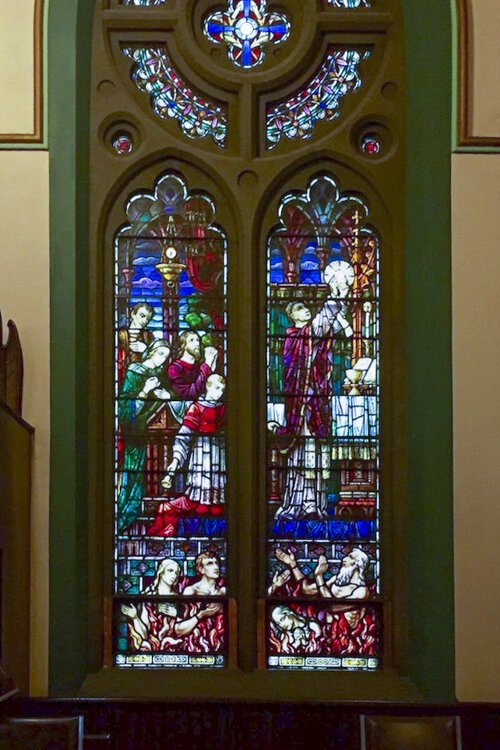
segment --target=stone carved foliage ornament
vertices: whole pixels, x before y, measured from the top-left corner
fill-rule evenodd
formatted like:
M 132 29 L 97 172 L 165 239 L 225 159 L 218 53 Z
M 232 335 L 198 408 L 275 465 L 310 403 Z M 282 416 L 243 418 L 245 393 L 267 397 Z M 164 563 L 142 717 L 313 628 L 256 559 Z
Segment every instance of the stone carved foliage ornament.
M 241 0 L 237 3 L 232 0 L 228 0 L 227 10 L 214 12 L 208 15 L 204 23 L 204 32 L 207 39 L 215 44 L 228 44 L 228 57 L 235 65 L 247 69 L 254 68 L 263 62 L 265 58 L 264 47 L 269 44 L 279 45 L 288 38 L 292 26 L 284 14 L 273 12 L 267 12 L 267 0 Z

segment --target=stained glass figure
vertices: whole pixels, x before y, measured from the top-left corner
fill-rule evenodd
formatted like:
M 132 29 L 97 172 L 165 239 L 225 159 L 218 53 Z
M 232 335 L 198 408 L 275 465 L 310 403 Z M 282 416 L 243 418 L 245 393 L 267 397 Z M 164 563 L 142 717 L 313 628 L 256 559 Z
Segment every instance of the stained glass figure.
M 362 81 L 358 70 L 361 62 L 369 57 L 370 53 L 366 51 L 330 47 L 327 52 L 318 72 L 303 88 L 284 101 L 268 105 L 266 117 L 267 148 L 272 149 L 278 144 L 283 136 L 292 139 L 307 139 L 311 137 L 318 121 L 331 121 L 340 115 L 340 99 L 360 88 Z
M 339 607 L 305 603 L 300 604 L 293 602 L 288 604 L 276 603 L 269 605 L 268 612 L 269 631 L 267 664 L 269 669 L 288 669 L 366 671 L 376 670 L 381 665 L 381 622 L 380 611 L 374 607 L 347 605 Z
M 328 3 L 332 6 L 336 8 L 346 8 L 348 9 L 366 7 L 371 7 L 369 0 L 328 0 Z
M 179 76 L 172 65 L 166 48 L 162 47 L 149 48 L 141 47 L 139 48 L 124 48 L 123 53 L 135 62 L 130 73 L 136 87 L 149 95 L 152 108 L 155 114 L 164 119 L 172 118 L 177 120 L 184 135 L 192 139 L 211 137 L 218 146 L 224 147 L 227 133 L 227 109 L 224 105 L 211 102 L 196 94 Z
M 208 40 L 216 44 L 228 44 L 228 57 L 235 65 L 247 69 L 254 68 L 263 62 L 265 58 L 264 47 L 269 44 L 279 45 L 289 37 L 291 26 L 286 16 L 280 13 L 267 11 L 267 0 L 228 0 L 226 11 L 217 11 L 208 15 L 204 22 L 204 33 Z
M 120 666 L 225 666 L 227 574 L 225 501 L 226 471 L 225 444 L 225 406 L 227 331 L 226 295 L 227 279 L 227 245 L 224 232 L 215 222 L 216 206 L 206 193 L 190 192 L 183 177 L 173 172 L 159 177 L 152 192 L 142 191 L 131 196 L 126 207 L 128 222 L 117 234 L 115 244 L 115 311 L 116 321 L 115 354 L 116 397 L 115 494 L 116 543 L 115 550 L 115 621 L 118 645 L 114 662 Z M 211 598 L 207 604 L 186 604 L 186 598 Z
M 368 206 L 361 196 L 341 193 L 332 174 L 314 176 L 304 192 L 291 192 L 282 197 L 279 208 L 279 222 L 270 235 L 268 245 L 267 327 L 268 331 L 267 366 L 268 425 L 267 456 L 268 548 L 267 576 L 268 616 L 268 666 L 274 668 L 375 669 L 380 660 L 380 613 L 376 606 L 366 607 L 366 601 L 377 602 L 380 595 L 379 554 L 379 408 L 378 234 L 368 224 Z M 337 640 L 337 629 L 347 634 L 345 640 Z M 304 630 L 297 641 L 293 630 Z

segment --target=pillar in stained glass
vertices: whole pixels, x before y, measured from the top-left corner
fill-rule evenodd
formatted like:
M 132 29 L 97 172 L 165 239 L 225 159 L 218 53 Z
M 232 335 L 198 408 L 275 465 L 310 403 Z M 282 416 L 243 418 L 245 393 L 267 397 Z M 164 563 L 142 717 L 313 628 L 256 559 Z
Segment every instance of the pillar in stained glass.
M 225 232 L 215 223 L 216 206 L 206 193 L 190 190 L 184 178 L 175 172 L 161 175 L 152 189 L 132 194 L 126 206 L 128 223 L 117 233 L 115 245 L 115 380 L 116 384 L 115 515 L 115 665 L 122 667 L 164 668 L 183 667 L 225 667 L 228 643 L 227 629 L 226 476 L 225 409 L 227 330 L 226 293 L 227 252 Z
M 304 190 L 283 195 L 279 208 L 279 222 L 270 234 L 268 245 L 267 308 L 267 420 L 267 507 L 268 539 L 266 633 L 268 667 L 272 669 L 328 669 L 371 670 L 380 666 L 382 619 L 380 601 L 379 548 L 379 409 L 378 236 L 367 224 L 368 207 L 361 197 L 341 192 L 333 174 L 317 174 Z

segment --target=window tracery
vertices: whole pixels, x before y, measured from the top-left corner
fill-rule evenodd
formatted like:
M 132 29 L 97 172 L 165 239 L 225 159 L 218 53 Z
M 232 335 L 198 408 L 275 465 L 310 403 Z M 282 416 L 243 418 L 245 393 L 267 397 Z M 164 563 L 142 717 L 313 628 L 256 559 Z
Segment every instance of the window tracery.
M 227 1 L 225 10 L 192 12 L 177 1 L 174 13 L 136 14 L 143 24 L 132 30 L 128 20 L 109 43 L 127 93 L 144 111 L 147 94 L 155 120 L 98 101 L 113 179 L 105 199 L 123 179 L 121 215 L 115 205 L 106 242 L 115 249 L 115 538 L 112 664 L 125 668 L 220 668 L 235 665 L 236 633 L 251 627 L 259 634 L 259 668 L 375 671 L 382 666 L 386 591 L 381 586 L 379 342 L 379 261 L 388 226 L 379 224 L 383 202 L 372 212 L 373 184 L 355 177 L 366 168 L 383 170 L 397 144 L 374 92 L 372 112 L 354 92 L 371 89 L 384 53 L 383 33 L 353 15 L 365 36 L 340 37 L 336 23 L 341 14 L 320 12 L 323 60 L 310 54 L 306 83 L 285 98 L 297 69 L 291 45 L 281 47 L 279 80 L 256 83 L 246 72 L 263 64 L 265 53 L 307 27 L 302 8 L 288 0 L 275 13 L 264 0 Z M 228 329 L 228 236 L 236 239 L 235 259 L 243 278 L 237 282 L 236 334 Z M 263 511 L 259 532 L 265 554 L 254 571 L 236 545 L 256 527 L 259 502 Z M 226 457 L 246 432 L 253 433 L 254 443 L 238 467 L 245 479 L 229 472 Z M 226 445 L 226 409 L 237 417 L 244 400 L 253 403 L 254 412 Z M 324 160 L 302 177 L 301 172 L 320 122 Z M 259 439 L 267 448 L 265 498 L 249 477 L 257 472 Z M 259 345 L 242 335 L 248 318 L 259 328 L 257 308 L 268 307 Z M 227 352 L 248 349 L 249 372 L 240 363 L 228 378 Z M 231 549 L 231 569 L 245 567 L 246 594 L 230 578 L 227 544 Z M 367 0 L 329 0 L 329 8 L 369 8 Z M 226 523 L 226 474 L 231 502 L 249 501 Z M 266 386 L 259 401 L 254 376 L 265 357 Z M 212 50 L 205 40 L 226 46 L 233 70 Z M 301 149 L 300 167 L 295 164 L 283 141 L 294 141 Z M 143 7 L 168 4 L 162 0 L 129 0 L 122 4 Z M 257 301 L 259 273 L 267 261 L 267 280 Z M 258 597 L 262 616 L 257 626 L 250 619 Z M 252 239 L 266 225 L 259 256 Z M 177 121 L 179 128 L 157 128 L 158 119 Z M 193 60 L 182 45 L 190 33 Z M 287 174 L 288 189 L 279 189 Z M 205 80 L 214 98 L 206 96 Z

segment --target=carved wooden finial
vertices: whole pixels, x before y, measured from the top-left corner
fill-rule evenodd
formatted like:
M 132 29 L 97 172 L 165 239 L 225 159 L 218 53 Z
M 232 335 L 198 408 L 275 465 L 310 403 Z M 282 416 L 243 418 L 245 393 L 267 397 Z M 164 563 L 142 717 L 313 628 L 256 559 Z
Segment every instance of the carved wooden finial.
M 18 416 L 21 416 L 22 408 L 23 370 L 23 355 L 17 327 L 11 319 L 7 324 L 8 330 L 8 335 L 6 344 L 2 343 L 3 338 L 2 317 L 0 312 L 0 399 L 6 403 Z

